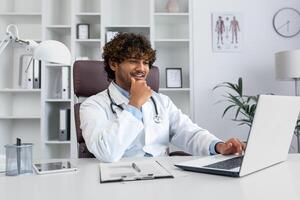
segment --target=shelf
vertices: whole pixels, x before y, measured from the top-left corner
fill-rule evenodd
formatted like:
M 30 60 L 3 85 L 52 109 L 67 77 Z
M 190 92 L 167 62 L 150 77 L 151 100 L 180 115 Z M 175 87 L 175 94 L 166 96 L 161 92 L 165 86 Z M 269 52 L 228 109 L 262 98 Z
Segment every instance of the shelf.
M 0 16 L 34 16 L 41 17 L 42 15 L 42 13 L 36 12 L 38 13 L 32 12 L 33 13 L 29 12 L 2 12 L 1 11 Z
M 134 25 L 126 24 L 128 25 L 125 24 L 123 25 L 114 25 L 105 27 L 108 29 L 113 28 L 150 28 L 150 25 Z
M 158 12 L 153 14 L 156 16 L 187 16 L 190 14 L 188 13 L 184 13 L 178 12 L 174 13 L 176 12 L 173 13 L 165 12 Z
M 189 92 L 190 90 L 190 88 L 159 88 L 159 91 L 162 92 Z
M 0 93 L 40 93 L 41 91 L 41 89 L 0 89 Z
M 71 29 L 71 25 L 47 25 L 46 28 L 57 29 Z
M 97 12 L 80 12 L 82 13 L 77 13 L 76 16 L 101 16 L 101 14 Z
M 46 99 L 45 103 L 46 102 L 50 102 L 48 103 L 55 102 L 71 102 L 71 99 Z
M 6 26 L 11 23 L 17 24 L 19 31 L 19 38 L 24 39 L 31 39 L 40 42 L 44 40 L 56 40 L 62 42 L 70 49 L 73 59 L 81 57 L 87 57 L 91 60 L 101 60 L 108 31 L 117 32 L 130 32 L 146 36 L 157 51 L 157 59 L 155 65 L 160 66 L 160 92 L 169 96 L 179 109 L 188 114 L 193 110 L 192 79 L 190 74 L 192 67 L 190 52 L 193 42 L 190 32 L 190 21 L 192 16 L 189 7 L 191 5 L 190 0 L 177 0 L 179 7 L 178 12 L 169 12 L 165 9 L 168 0 L 46 0 L 0 0 L 0 27 L 5 30 L 0 35 L 0 39 L 4 39 Z M 19 85 L 19 55 L 24 54 L 24 48 L 16 45 L 11 45 L 5 51 L 4 59 L 0 60 L 0 102 L 2 106 L 0 110 L 0 131 L 5 134 L 0 137 L 0 141 L 6 142 L 17 136 L 23 137 L 41 147 L 36 149 L 38 157 L 51 158 L 67 158 L 76 156 L 76 143 L 73 115 L 68 121 L 72 127 L 70 131 L 70 141 L 59 141 L 60 109 L 73 109 L 73 98 L 71 94 L 73 89 L 72 65 L 64 65 L 52 63 L 42 63 L 42 89 L 22 89 Z M 182 88 L 166 88 L 166 68 L 173 67 L 182 68 Z M 62 71 L 68 68 L 69 80 L 69 96 L 62 100 L 61 93 Z M 89 39 L 77 39 L 77 26 L 80 22 L 89 24 Z
M 97 42 L 97 43 L 101 42 L 101 39 L 77 39 L 74 41 L 81 43 L 86 43 L 84 42 L 88 43 L 93 42 Z
M 48 63 L 44 65 L 47 67 L 71 67 L 68 65 L 60 64 Z
M 83 46 L 97 47 L 100 48 L 101 40 L 102 39 L 78 39 L 74 40 L 77 41 L 75 42 Z
M 45 141 L 45 144 L 51 145 L 52 144 L 71 144 L 71 141 L 66 141 L 52 140 L 47 140 L 49 141 Z
M 169 39 L 165 38 L 167 39 L 155 39 L 154 42 L 188 42 L 191 40 L 187 39 Z
M 41 14 L 28 14 L 22 13 L 15 15 L 17 14 L 7 13 L 1 15 L 0 13 L 1 18 L 4 19 L 10 23 L 14 23 L 20 25 L 16 22 L 22 23 L 26 22 L 24 23 L 37 24 L 41 24 L 41 20 L 42 16 Z
M 0 116 L 0 119 L 39 119 L 42 117 L 38 116 Z

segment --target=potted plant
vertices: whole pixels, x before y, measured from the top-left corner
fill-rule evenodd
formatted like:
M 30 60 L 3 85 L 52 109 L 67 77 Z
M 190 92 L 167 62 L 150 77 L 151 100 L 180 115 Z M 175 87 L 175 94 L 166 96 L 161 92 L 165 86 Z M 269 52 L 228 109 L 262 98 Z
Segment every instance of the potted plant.
M 259 96 L 259 95 L 255 96 L 251 96 L 243 94 L 243 81 L 241 77 L 238 79 L 238 83 L 222 82 L 224 83 L 219 84 L 212 89 L 214 90 L 220 88 L 229 88 L 229 92 L 228 90 L 225 95 L 223 95 L 224 99 L 217 102 L 228 102 L 229 104 L 225 109 L 222 116 L 223 118 L 229 110 L 235 110 L 235 115 L 233 119 L 232 120 L 240 123 L 237 125 L 246 125 L 250 127 L 251 128 Z
M 228 102 L 229 104 L 225 109 L 222 116 L 223 118 L 229 110 L 235 109 L 235 115 L 233 119 L 232 120 L 240 123 L 237 125 L 246 125 L 250 127 L 248 128 L 251 128 L 255 112 L 259 97 L 259 95 L 255 96 L 251 96 L 243 94 L 243 82 L 241 76 L 238 80 L 238 83 L 222 82 L 224 83 L 219 84 L 212 89 L 214 90 L 220 88 L 229 88 L 229 92 L 228 90 L 225 95 L 223 95 L 224 99 L 217 102 L 217 103 L 222 102 Z M 298 154 L 299 152 L 300 154 L 300 119 L 298 119 L 295 128 L 294 133 L 297 137 Z

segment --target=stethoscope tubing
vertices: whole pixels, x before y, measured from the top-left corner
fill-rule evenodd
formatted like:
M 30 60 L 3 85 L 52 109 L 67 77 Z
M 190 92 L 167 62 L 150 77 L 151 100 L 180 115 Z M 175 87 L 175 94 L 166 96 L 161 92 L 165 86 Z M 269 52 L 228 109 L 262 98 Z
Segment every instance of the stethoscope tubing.
M 111 96 L 110 91 L 111 90 L 107 89 L 107 93 L 111 103 L 110 104 L 110 108 L 114 115 L 115 113 L 116 115 L 116 112 L 114 108 L 113 107 L 113 106 L 117 106 L 119 109 L 123 111 L 125 109 L 120 105 L 116 104 L 114 100 L 113 100 Z M 155 111 L 155 115 L 154 118 L 153 118 L 156 123 L 160 123 L 161 121 L 161 119 L 158 112 L 157 105 L 153 97 L 151 96 L 150 98 L 154 106 Z

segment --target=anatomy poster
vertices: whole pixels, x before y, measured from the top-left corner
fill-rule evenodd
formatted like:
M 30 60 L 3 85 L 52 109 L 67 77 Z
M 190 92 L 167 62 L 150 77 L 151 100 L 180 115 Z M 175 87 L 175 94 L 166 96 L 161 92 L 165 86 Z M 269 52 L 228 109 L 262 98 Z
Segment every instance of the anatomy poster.
M 213 51 L 217 52 L 236 51 L 240 51 L 241 49 L 243 37 L 243 28 L 242 24 L 241 15 L 238 13 L 213 13 L 212 16 L 212 43 Z

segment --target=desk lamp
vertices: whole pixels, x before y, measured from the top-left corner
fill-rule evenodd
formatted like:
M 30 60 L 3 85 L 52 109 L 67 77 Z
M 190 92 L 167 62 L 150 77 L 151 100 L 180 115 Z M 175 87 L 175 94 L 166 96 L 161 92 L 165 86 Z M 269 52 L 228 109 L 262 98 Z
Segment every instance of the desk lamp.
M 0 55 L 8 45 L 10 43 L 15 43 L 25 47 L 27 52 L 32 54 L 33 55 L 33 59 L 41 60 L 42 61 L 60 64 L 66 65 L 70 65 L 71 61 L 71 57 L 69 49 L 62 43 L 58 41 L 52 40 L 47 40 L 43 41 L 40 43 L 36 43 L 35 41 L 31 40 L 25 40 L 19 39 L 17 26 L 13 24 L 11 24 L 7 26 L 6 31 L 6 35 L 4 39 L 0 44 Z
M 299 92 L 298 83 L 300 79 L 300 49 L 296 49 L 298 50 L 293 50 L 278 52 L 275 55 L 275 65 L 276 79 L 281 80 L 293 80 L 295 83 L 295 95 L 299 97 Z M 298 153 L 300 153 L 300 135 L 299 131 L 295 128 L 297 139 Z

